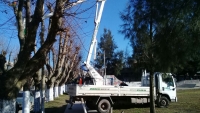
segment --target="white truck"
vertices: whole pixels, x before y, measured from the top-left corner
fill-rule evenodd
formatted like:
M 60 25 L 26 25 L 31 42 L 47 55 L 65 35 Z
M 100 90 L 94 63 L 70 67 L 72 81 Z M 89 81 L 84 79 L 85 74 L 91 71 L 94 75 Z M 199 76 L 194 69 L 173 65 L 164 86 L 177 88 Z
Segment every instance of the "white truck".
M 144 103 L 149 103 L 150 101 L 150 89 L 148 85 L 144 79 L 142 83 L 142 86 L 138 87 L 128 86 L 123 86 L 117 85 L 119 86 L 109 85 L 100 85 L 76 84 L 72 84 L 68 85 L 68 93 L 72 98 L 73 96 L 72 101 L 78 101 L 82 100 L 86 105 L 88 108 L 92 109 L 96 109 L 101 113 L 108 113 L 113 105 L 118 104 L 139 103 L 143 104 Z M 167 107 L 170 101 L 171 102 L 177 102 L 176 89 L 175 81 L 174 80 L 172 75 L 168 73 L 156 73 L 154 74 L 155 80 L 155 90 L 154 95 L 157 106 L 162 107 Z
M 105 80 L 106 82 L 106 76 L 102 77 L 95 69 L 91 64 L 90 66 L 90 60 L 92 55 L 93 49 L 95 46 L 97 42 L 96 37 L 102 13 L 105 2 L 105 0 L 97 0 L 97 6 L 95 22 L 95 28 L 88 55 L 87 59 L 84 65 L 88 74 L 88 76 L 84 75 L 84 76 L 81 80 L 80 78 L 79 84 L 68 84 L 67 87 L 67 92 L 70 96 L 70 101 L 74 101 L 73 102 L 81 100 L 84 110 L 85 113 L 87 113 L 85 105 L 89 108 L 92 109 L 97 109 L 98 112 L 103 113 L 107 113 L 111 110 L 113 105 L 117 104 L 138 103 L 149 103 L 150 101 L 150 92 L 148 75 L 144 70 L 141 82 L 141 86 L 135 86 L 137 87 L 132 86 L 110 85 L 106 85 Z M 177 102 L 176 89 L 175 81 L 174 80 L 173 76 L 169 73 L 162 73 L 156 72 L 158 73 L 154 73 L 155 82 L 154 80 L 155 85 L 154 94 L 155 100 L 158 106 L 160 107 L 164 107 L 168 106 L 169 102 Z M 99 3 L 101 3 L 100 8 L 99 7 Z

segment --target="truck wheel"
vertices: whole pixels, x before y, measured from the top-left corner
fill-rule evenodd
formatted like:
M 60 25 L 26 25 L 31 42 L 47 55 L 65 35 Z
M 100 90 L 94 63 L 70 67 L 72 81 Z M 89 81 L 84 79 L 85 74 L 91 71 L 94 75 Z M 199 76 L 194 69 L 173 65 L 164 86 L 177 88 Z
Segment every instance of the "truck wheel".
M 109 113 L 110 109 L 111 109 L 111 105 L 109 101 L 107 99 L 104 99 L 100 100 L 99 104 L 98 102 L 97 111 L 100 113 Z
M 169 105 L 169 101 L 166 97 L 162 96 L 160 99 L 159 104 L 158 102 L 158 107 L 167 107 Z

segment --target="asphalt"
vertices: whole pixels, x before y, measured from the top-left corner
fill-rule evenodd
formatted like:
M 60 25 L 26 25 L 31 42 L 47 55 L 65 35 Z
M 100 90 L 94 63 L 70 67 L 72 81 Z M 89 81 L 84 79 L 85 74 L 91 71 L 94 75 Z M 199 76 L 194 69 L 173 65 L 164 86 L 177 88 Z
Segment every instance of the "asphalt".
M 186 81 L 186 82 L 179 85 L 177 85 L 177 90 L 191 89 L 200 89 L 200 81 L 193 82 L 191 81 Z M 184 81 L 183 80 L 183 82 L 184 82 Z
M 76 102 L 73 106 L 71 110 L 69 109 L 70 105 L 71 104 L 67 104 L 67 106 L 64 113 L 84 113 L 83 107 L 81 103 L 82 102 L 77 101 L 79 102 L 76 101 Z M 87 110 L 87 113 L 97 113 L 97 111 L 95 110 Z

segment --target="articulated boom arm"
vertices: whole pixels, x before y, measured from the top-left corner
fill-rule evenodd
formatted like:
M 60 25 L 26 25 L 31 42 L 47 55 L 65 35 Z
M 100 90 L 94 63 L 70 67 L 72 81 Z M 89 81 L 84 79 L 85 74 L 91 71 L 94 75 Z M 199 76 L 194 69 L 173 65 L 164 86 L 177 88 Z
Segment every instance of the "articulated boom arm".
M 96 9 L 95 25 L 95 27 L 91 43 L 89 51 L 86 62 L 85 63 L 85 64 L 89 71 L 89 74 L 93 79 L 95 85 L 103 85 L 104 81 L 102 76 L 96 71 L 94 67 L 90 65 L 91 56 L 92 56 L 93 49 L 95 50 L 94 53 L 95 53 L 94 55 L 96 58 L 96 48 L 97 40 L 96 38 L 100 22 L 104 6 L 105 2 L 105 0 L 97 0 Z M 100 9 L 99 6 L 99 2 L 100 4 Z
M 96 51 L 95 45 L 96 47 L 97 39 L 96 38 L 100 22 L 104 6 L 105 2 L 105 0 L 97 0 L 96 9 L 95 25 L 95 27 L 91 43 L 88 55 L 86 62 L 86 64 L 89 64 L 90 62 L 93 50 L 94 48 Z M 99 3 L 101 2 L 100 9 L 99 7 Z M 96 54 L 95 52 L 94 54 Z

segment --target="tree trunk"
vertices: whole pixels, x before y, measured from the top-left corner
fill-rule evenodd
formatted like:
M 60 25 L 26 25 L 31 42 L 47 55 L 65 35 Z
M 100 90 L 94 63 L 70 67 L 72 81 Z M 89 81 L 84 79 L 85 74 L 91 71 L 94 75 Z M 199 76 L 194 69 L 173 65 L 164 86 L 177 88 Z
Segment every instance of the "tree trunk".
M 45 90 L 43 90 L 39 93 L 41 93 L 41 113 L 45 113 L 44 102 L 45 104 Z
M 14 99 L 8 100 L 0 99 L 0 113 L 15 113 L 16 111 L 16 99 Z
M 154 93 L 154 75 L 153 77 L 154 73 L 152 72 L 150 72 L 150 113 L 155 113 L 155 106 Z
M 23 104 L 22 107 L 23 105 L 22 109 L 22 113 L 30 113 L 30 91 L 24 91 L 23 94 Z
M 150 59 L 150 66 L 151 64 L 150 69 L 151 69 L 150 72 L 150 113 L 156 113 L 155 111 L 155 107 L 154 92 L 154 67 L 155 69 L 154 65 L 155 67 L 154 62 L 155 64 L 154 59 L 154 55 L 152 51 L 154 50 L 152 50 L 153 46 L 153 12 L 154 4 L 154 0 L 151 0 L 151 4 L 150 9 L 151 7 L 151 11 L 150 14 L 151 12 L 150 19 L 150 33 L 151 47 L 152 45 L 150 52 L 151 50 Z
M 65 90 L 65 85 L 66 84 L 62 85 L 63 91 L 63 93 L 67 92 Z
M 40 90 L 41 98 L 41 113 L 44 113 L 45 111 L 44 107 L 45 97 L 45 79 L 44 70 L 44 66 L 42 69 L 42 74 L 41 87 L 41 92 Z
M 67 93 L 67 85 L 65 85 L 65 93 Z
M 62 86 L 59 86 L 58 89 L 58 94 L 61 95 L 62 95 Z
M 54 98 L 59 97 L 58 92 L 58 86 L 55 86 L 54 89 Z
M 41 78 L 39 77 L 41 77 L 39 73 L 39 71 L 37 72 L 36 73 L 33 78 L 34 78 L 35 93 L 34 96 L 34 111 L 33 109 L 34 113 L 39 113 L 40 111 L 41 102 L 40 99 L 41 101 L 40 91 L 41 87 L 40 89 L 40 82 Z
M 22 113 L 30 113 L 30 86 L 31 84 L 30 83 L 32 82 L 26 82 L 23 87 L 23 101 L 22 105 L 23 103 L 22 108 Z M 27 81 L 31 80 L 29 79 L 27 79 Z
M 34 113 L 39 113 L 40 111 L 40 107 L 41 106 L 40 102 L 41 104 L 40 100 L 41 96 L 40 95 L 40 91 L 35 91 L 34 100 L 34 111 L 33 109 Z
M 59 95 L 63 95 L 63 91 L 64 91 L 63 85 L 58 87 L 59 89 L 58 88 L 59 92 Z
M 54 95 L 53 91 L 53 87 L 49 87 L 51 88 L 47 88 L 47 101 L 53 101 L 54 100 L 53 93 Z

